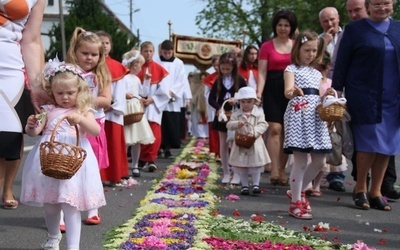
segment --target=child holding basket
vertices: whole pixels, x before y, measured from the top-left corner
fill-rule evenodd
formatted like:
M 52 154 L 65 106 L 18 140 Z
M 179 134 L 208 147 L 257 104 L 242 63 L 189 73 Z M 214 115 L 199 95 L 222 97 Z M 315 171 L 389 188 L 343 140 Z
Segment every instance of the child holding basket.
M 236 173 L 239 173 L 242 187 L 241 192 L 242 195 L 249 195 L 249 189 L 248 176 L 251 175 L 253 184 L 252 191 L 253 194 L 257 194 L 261 193 L 259 186 L 261 174 L 264 170 L 264 166 L 270 162 L 270 159 L 262 137 L 263 133 L 267 130 L 268 125 L 265 120 L 264 111 L 255 104 L 260 101 L 256 96 L 255 90 L 251 87 L 243 87 L 236 93 L 234 99 L 240 103 L 240 109 L 234 112 L 226 126 L 228 130 L 236 130 L 236 133 L 254 135 L 255 139 L 254 144 L 248 148 L 238 145 L 236 141 L 232 144 L 231 153 L 229 159 L 229 164 L 232 165 Z

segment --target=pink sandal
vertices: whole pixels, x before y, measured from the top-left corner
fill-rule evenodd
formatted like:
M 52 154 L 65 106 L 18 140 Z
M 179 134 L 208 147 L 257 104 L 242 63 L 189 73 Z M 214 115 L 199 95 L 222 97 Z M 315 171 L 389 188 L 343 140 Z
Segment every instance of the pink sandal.
M 3 205 L 5 209 L 16 209 L 18 207 L 19 203 L 15 198 L 14 196 L 14 199 L 4 200 L 3 198 Z
M 303 202 L 299 200 L 298 201 L 290 203 L 289 214 L 290 215 L 298 219 L 308 220 L 313 219 L 313 217 L 311 213 L 306 211 L 304 208 Z

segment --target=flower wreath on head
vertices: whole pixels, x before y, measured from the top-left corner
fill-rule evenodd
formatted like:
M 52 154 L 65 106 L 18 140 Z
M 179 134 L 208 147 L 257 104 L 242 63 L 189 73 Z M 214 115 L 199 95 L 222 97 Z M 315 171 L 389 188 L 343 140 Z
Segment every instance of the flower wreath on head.
M 131 63 L 137 59 L 138 59 L 140 54 L 141 53 L 137 52 L 136 55 L 128 59 L 124 59 L 123 58 L 122 63 L 126 68 L 127 66 L 127 65 Z
M 44 68 L 44 79 L 47 81 L 51 81 L 54 76 L 59 73 L 68 72 L 66 71 L 73 73 L 73 74 L 78 76 L 84 80 L 85 80 L 85 73 L 81 70 L 75 66 L 70 64 L 66 64 L 65 62 L 60 62 L 58 58 L 58 56 L 57 56 L 52 60 L 51 58 L 46 64 Z

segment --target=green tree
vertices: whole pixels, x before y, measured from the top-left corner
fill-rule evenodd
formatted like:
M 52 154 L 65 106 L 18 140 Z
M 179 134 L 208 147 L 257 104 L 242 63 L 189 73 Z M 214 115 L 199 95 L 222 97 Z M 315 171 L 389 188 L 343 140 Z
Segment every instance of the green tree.
M 281 9 L 289 9 L 294 11 L 298 20 L 299 30 L 310 29 L 320 33 L 322 32 L 318 15 L 321 9 L 328 6 L 337 7 L 341 20 L 340 24 L 342 27 L 349 22 L 349 20 L 345 6 L 346 0 L 319 0 L 315 1 L 307 0 L 199 0 L 206 3 L 206 7 L 197 14 L 196 19 L 196 24 L 201 31 L 203 36 L 228 39 L 243 39 L 245 36 L 245 44 L 256 44 L 259 46 L 271 37 L 272 31 L 271 23 L 274 13 Z M 395 7 L 393 18 L 397 20 L 400 16 L 400 4 Z
M 120 30 L 117 21 L 111 16 L 106 13 L 100 0 L 67 0 L 66 3 L 70 14 L 64 18 L 65 27 L 66 47 L 68 51 L 70 39 L 76 27 L 81 27 L 86 30 L 96 32 L 94 31 L 103 30 L 110 34 L 112 38 L 113 46 L 110 56 L 117 60 L 121 60 L 123 54 L 135 46 L 137 41 L 136 36 L 129 39 L 130 35 L 126 32 Z M 53 25 L 52 29 L 49 31 L 49 35 L 52 37 L 49 49 L 46 52 L 46 59 L 54 58 L 57 53 L 61 61 L 63 60 L 62 55 L 61 28 L 59 23 Z

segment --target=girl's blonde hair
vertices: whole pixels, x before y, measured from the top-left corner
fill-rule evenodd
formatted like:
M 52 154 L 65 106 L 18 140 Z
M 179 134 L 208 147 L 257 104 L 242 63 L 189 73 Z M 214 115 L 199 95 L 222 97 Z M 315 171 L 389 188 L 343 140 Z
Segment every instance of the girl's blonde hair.
M 99 93 L 111 83 L 111 77 L 110 73 L 106 64 L 105 56 L 102 44 L 99 36 L 92 32 L 86 31 L 82 28 L 78 27 L 74 31 L 72 37 L 70 41 L 70 45 L 68 50 L 67 61 L 71 63 L 79 65 L 76 55 L 76 52 L 83 42 L 93 43 L 97 45 L 99 50 L 99 59 L 97 64 L 92 70 L 96 77 L 97 82 L 99 85 Z
M 129 69 L 133 66 L 134 63 L 138 63 L 141 67 L 145 62 L 145 60 L 144 58 L 138 50 L 134 49 L 133 49 L 128 52 L 124 53 L 122 59 L 122 64 Z
M 315 66 L 315 64 L 319 64 L 322 60 L 325 47 L 324 39 L 320 38 L 316 32 L 308 30 L 302 32 L 296 37 L 291 53 L 291 60 L 294 65 L 299 66 L 301 65 L 300 56 L 300 49 L 303 45 L 306 42 L 310 41 L 317 40 L 318 42 L 317 54 L 315 58 L 310 64 L 310 66 Z
M 92 96 L 90 91 L 89 86 L 84 79 L 82 75 L 81 75 L 75 71 L 66 70 L 64 71 L 59 71 L 54 73 L 54 76 L 48 79 L 43 81 L 43 88 L 50 96 L 54 98 L 53 95 L 52 89 L 54 85 L 59 84 L 65 85 L 69 87 L 76 87 L 78 90 L 76 102 L 76 107 L 79 112 L 84 113 L 88 112 L 89 109 L 92 108 Z M 78 68 L 77 66 L 70 64 L 65 64 L 65 65 Z

